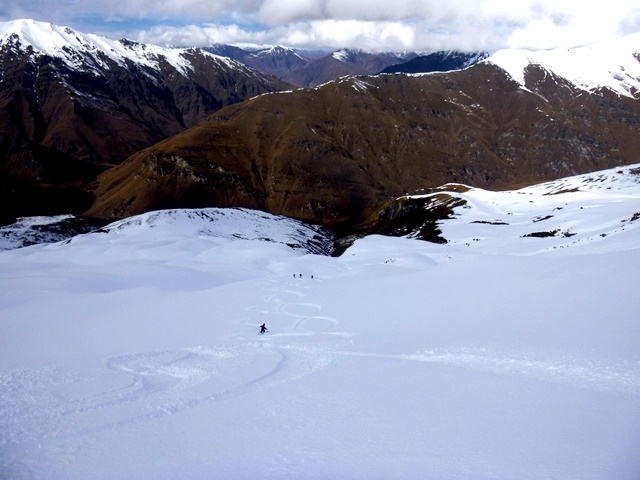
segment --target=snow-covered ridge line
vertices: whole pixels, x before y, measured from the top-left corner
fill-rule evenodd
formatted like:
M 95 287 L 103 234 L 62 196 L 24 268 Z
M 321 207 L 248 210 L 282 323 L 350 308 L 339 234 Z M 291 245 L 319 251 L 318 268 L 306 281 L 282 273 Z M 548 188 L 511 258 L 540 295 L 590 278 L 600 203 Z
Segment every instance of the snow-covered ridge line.
M 106 242 L 148 241 L 152 243 L 161 237 L 169 241 L 185 241 L 198 238 L 219 242 L 245 240 L 250 241 L 256 240 L 283 245 L 294 250 L 321 255 L 332 255 L 334 246 L 334 239 L 332 234 L 323 228 L 281 216 L 274 215 L 259 211 L 240 208 L 205 208 L 201 209 L 178 209 L 154 211 L 117 221 L 92 232 L 75 236 L 58 244 L 95 242 L 98 237 L 107 234 Z
M 444 185 L 435 193 L 412 196 L 416 198 L 434 197 L 438 201 L 443 194 L 447 200 L 458 199 L 451 218 L 438 222 L 443 237 L 450 246 L 469 247 L 473 251 L 492 254 L 513 252 L 522 255 L 528 255 L 568 248 L 575 253 L 636 249 L 635 234 L 640 228 L 640 165 L 631 165 L 557 180 L 523 188 L 519 190 L 496 192 L 456 184 Z
M 62 241 L 74 236 L 92 231 L 104 225 L 104 221 L 82 218 L 71 215 L 58 215 L 56 216 L 39 216 L 18 218 L 16 222 L 10 225 L 0 226 L 0 251 L 15 249 L 37 244 L 47 244 Z
M 579 48 L 567 49 L 562 48 L 546 51 L 512 50 L 500 50 L 484 61 L 495 65 L 503 69 L 525 89 L 525 71 L 531 65 L 539 66 L 565 79 L 577 88 L 591 92 L 601 88 L 607 88 L 620 95 L 635 98 L 640 97 L 640 32 L 621 38 L 597 43 Z
M 124 39 L 114 40 L 98 35 L 81 33 L 68 27 L 26 19 L 9 22 L 0 22 L 0 44 L 10 44 L 24 51 L 30 46 L 36 53 L 62 59 L 72 68 L 89 68 L 97 74 L 100 68 L 108 68 L 108 59 L 123 67 L 129 61 L 142 66 L 158 69 L 161 60 L 165 60 L 184 76 L 194 69 L 188 56 L 197 50 L 186 48 L 166 48 L 148 44 L 144 44 Z M 199 50 L 201 54 L 214 59 L 219 63 L 234 68 L 247 69 L 243 65 L 230 59 Z M 83 55 L 79 57 L 76 53 L 80 51 Z

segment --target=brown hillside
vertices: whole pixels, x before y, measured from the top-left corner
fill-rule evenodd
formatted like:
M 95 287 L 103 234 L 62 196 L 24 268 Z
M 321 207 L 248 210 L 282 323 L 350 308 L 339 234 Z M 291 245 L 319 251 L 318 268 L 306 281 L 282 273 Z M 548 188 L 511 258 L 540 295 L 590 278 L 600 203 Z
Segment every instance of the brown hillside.
M 546 72 L 529 69 L 527 85 L 530 91 L 521 89 L 501 70 L 489 64 L 480 64 L 464 71 L 424 76 L 389 75 L 339 80 L 315 89 L 265 95 L 239 105 L 227 107 L 195 127 L 131 156 L 124 164 L 101 174 L 91 215 L 121 217 L 163 207 L 242 206 L 349 229 L 385 201 L 408 192 L 454 182 L 493 189 L 513 187 L 638 161 L 640 102 L 605 92 L 590 95 L 559 82 Z
M 222 107 L 245 100 L 262 93 L 290 88 L 288 84 L 251 70 L 239 64 L 231 65 L 196 50 L 186 52 L 183 57 L 191 66 L 185 76 L 161 58 L 156 70 L 131 63 L 125 67 L 110 61 L 100 71 L 95 68 L 72 68 L 60 59 L 19 48 L 20 40 L 16 35 L 0 46 L 0 204 L 0 223 L 11 222 L 16 216 L 79 213 L 90 207 L 94 197 L 87 190 L 88 183 L 93 182 L 101 171 L 122 161 L 135 152 L 194 125 Z

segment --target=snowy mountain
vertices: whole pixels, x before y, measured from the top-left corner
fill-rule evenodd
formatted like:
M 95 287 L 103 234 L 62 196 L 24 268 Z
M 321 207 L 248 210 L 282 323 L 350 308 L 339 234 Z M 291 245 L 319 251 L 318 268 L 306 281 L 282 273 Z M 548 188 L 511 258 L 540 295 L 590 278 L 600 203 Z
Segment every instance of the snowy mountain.
M 106 222 L 94 219 L 76 217 L 72 215 L 62 215 L 50 217 L 40 216 L 19 218 L 14 224 L 0 226 L 0 251 L 14 249 L 36 244 L 47 244 L 66 240 L 80 234 L 96 230 L 105 225 Z
M 340 235 L 367 232 L 387 203 L 408 193 L 453 182 L 490 190 L 512 189 L 573 175 L 638 163 L 640 99 L 632 96 L 633 64 L 638 65 L 634 35 L 614 43 L 568 53 L 563 65 L 587 65 L 594 78 L 611 79 L 609 88 L 585 90 L 558 66 L 558 74 L 538 64 L 520 63 L 526 85 L 514 80 L 515 73 L 498 64 L 503 52 L 463 70 L 437 73 L 344 77 L 310 89 L 299 89 L 276 95 L 266 95 L 227 108 L 193 128 L 135 154 L 124 163 L 99 176 L 95 203 L 86 213 L 102 217 L 122 217 L 160 208 L 193 207 L 192 198 L 199 198 L 206 206 L 254 208 L 318 223 L 340 230 Z M 623 65 L 628 75 L 611 75 L 614 64 Z M 326 61 L 341 68 L 348 64 L 331 56 Z M 610 59 L 602 59 L 604 51 L 611 51 Z M 198 181 L 186 181 L 194 172 Z M 177 193 L 174 184 L 185 185 Z M 554 52 L 540 52 L 541 58 Z
M 420 238 L 454 246 L 465 247 L 487 254 L 509 253 L 513 250 L 522 253 L 530 249 L 530 254 L 551 250 L 589 245 L 589 250 L 594 251 L 602 240 L 609 237 L 630 237 L 626 232 L 640 227 L 640 166 L 633 165 L 558 180 L 511 191 L 493 192 L 457 184 L 444 185 L 425 194 L 400 197 L 388 207 L 396 216 L 380 215 L 389 219 L 379 225 L 378 231 L 386 234 Z
M 405 60 L 408 54 L 404 53 L 384 52 L 369 52 L 357 49 L 340 49 L 320 58 L 315 59 L 306 66 L 296 71 L 289 77 L 289 81 L 294 84 L 315 87 L 345 76 L 370 75 L 376 74 L 388 66 L 399 63 Z
M 524 88 L 535 90 L 533 74 L 537 68 L 545 72 L 545 76 L 550 75 L 564 80 L 578 89 L 591 92 L 606 88 L 618 95 L 640 98 L 640 32 L 622 38 L 606 41 L 583 47 L 570 49 L 558 49 L 547 51 L 505 50 L 499 51 L 484 61 L 498 66 L 503 69 Z
M 243 210 L 154 211 L 60 243 L 0 251 L 0 470 L 3 478 L 55 479 L 178 478 L 235 478 L 296 479 L 357 478 L 520 479 L 559 478 L 573 480 L 634 479 L 640 471 L 637 452 L 640 447 L 640 339 L 638 283 L 640 268 L 640 164 L 511 191 L 491 192 L 458 186 L 445 191 L 466 201 L 440 224 L 446 244 L 374 235 L 359 239 L 340 257 L 311 253 L 301 246 L 323 234 L 286 219 Z M 556 230 L 562 234 L 534 236 L 526 234 Z M 266 324 L 268 333 L 258 335 L 260 324 Z
M 263 93 L 286 89 L 290 86 L 237 62 L 196 49 L 168 49 L 125 40 L 116 41 L 95 35 L 81 33 L 69 28 L 30 20 L 0 23 L 0 168 L 2 203 L 11 207 L 2 212 L 1 222 L 11 221 L 17 216 L 57 213 L 79 213 L 87 208 L 91 195 L 86 192 L 87 186 L 99 172 L 122 161 L 132 153 L 193 125 L 222 107 Z
M 217 44 L 203 48 L 209 52 L 230 57 L 245 64 L 250 67 L 269 74 L 279 79 L 300 87 L 311 87 L 320 85 L 337 78 L 349 75 L 370 75 L 377 74 L 383 68 L 400 62 L 404 62 L 416 56 L 416 52 L 368 52 L 357 49 L 342 49 L 331 52 L 293 49 L 279 45 L 273 46 L 246 46 Z
M 483 52 L 468 53 L 452 51 L 444 51 L 440 52 L 435 52 L 425 55 L 421 55 L 399 64 L 389 66 L 379 73 L 420 73 L 443 72 L 467 68 L 488 57 L 489 53 Z
M 292 249 L 319 255 L 331 255 L 333 251 L 333 235 L 325 229 L 283 217 L 278 217 L 262 212 L 243 209 L 198 209 L 196 210 L 170 210 L 153 212 L 115 222 L 99 230 L 98 233 L 107 233 L 110 242 L 114 236 L 128 237 L 134 230 L 138 239 L 141 232 L 148 233 L 150 238 L 161 236 L 166 237 L 177 232 L 180 238 L 196 237 L 203 238 L 207 237 L 217 241 L 221 240 L 234 241 L 243 240 L 252 241 L 256 240 L 284 245 Z
M 188 78 L 196 69 L 193 56 L 197 53 L 201 54 L 224 67 L 248 72 L 247 67 L 226 57 L 204 53 L 194 48 L 166 48 L 148 44 L 144 44 L 125 39 L 117 41 L 93 34 L 84 34 L 67 27 L 26 19 L 9 22 L 0 22 L 0 44 L 19 55 L 28 52 L 36 56 L 47 56 L 61 60 L 66 67 L 104 77 L 107 69 L 112 67 L 114 63 L 120 67 L 129 68 L 133 64 L 140 68 L 154 80 L 158 82 L 158 74 L 163 68 L 163 64 L 168 64 L 179 74 Z

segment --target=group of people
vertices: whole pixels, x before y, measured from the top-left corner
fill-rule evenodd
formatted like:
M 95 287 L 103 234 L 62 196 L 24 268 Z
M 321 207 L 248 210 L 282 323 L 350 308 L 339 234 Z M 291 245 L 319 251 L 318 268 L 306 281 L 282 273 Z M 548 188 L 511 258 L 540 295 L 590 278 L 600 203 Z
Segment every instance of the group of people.
M 268 330 L 265 323 L 264 323 L 259 327 L 260 329 L 260 334 L 263 334 L 268 332 Z M 301 274 L 295 274 L 294 272 L 293 277 L 294 278 L 301 278 L 304 276 L 300 273 Z M 312 279 L 315 277 L 312 275 L 310 275 L 310 278 Z

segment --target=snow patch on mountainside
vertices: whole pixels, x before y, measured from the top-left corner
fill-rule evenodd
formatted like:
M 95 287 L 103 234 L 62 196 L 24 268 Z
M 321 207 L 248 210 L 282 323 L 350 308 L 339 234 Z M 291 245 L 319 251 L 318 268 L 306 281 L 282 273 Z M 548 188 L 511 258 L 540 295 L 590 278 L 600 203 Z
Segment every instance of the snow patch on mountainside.
M 192 236 L 220 240 L 258 240 L 280 244 L 310 253 L 330 255 L 333 249 L 333 236 L 324 228 L 303 223 L 295 220 L 258 211 L 239 208 L 231 209 L 205 208 L 207 209 L 183 209 L 155 211 L 118 221 L 107 226 L 99 231 L 110 234 L 111 240 L 118 236 L 128 237 L 134 231 L 137 237 L 177 234 L 180 238 Z
M 285 58 L 291 56 L 299 58 L 300 60 L 307 61 L 305 59 L 293 50 L 289 48 L 283 46 L 277 45 L 267 49 L 261 50 L 253 54 L 254 56 L 259 57 L 266 57 Z
M 628 250 L 638 248 L 635 242 L 640 226 L 640 165 L 632 165 L 558 180 L 523 188 L 519 190 L 495 192 L 469 187 L 443 186 L 438 192 L 426 196 L 448 195 L 460 199 L 462 206 L 455 207 L 453 218 L 439 222 L 442 235 L 450 244 L 468 248 L 472 251 L 492 254 L 515 252 L 526 254 L 557 251 L 567 248 L 584 247 L 573 252 L 587 251 L 592 252 L 605 249 Z
M 94 34 L 84 34 L 67 27 L 26 19 L 0 23 L 0 45 L 8 44 L 24 52 L 30 46 L 36 53 L 62 59 L 70 68 L 92 71 L 96 76 L 100 76 L 100 71 L 109 68 L 109 60 L 125 67 L 127 62 L 132 62 L 140 66 L 158 70 L 161 62 L 166 61 L 185 77 L 194 70 L 188 56 L 194 49 L 165 48 L 123 39 L 118 41 Z M 204 52 L 200 52 L 216 60 L 219 64 L 234 68 L 247 69 L 244 65 L 229 59 Z
M 60 215 L 51 217 L 41 216 L 19 218 L 15 223 L 4 226 L 0 226 L 0 251 L 14 249 L 36 244 L 44 244 L 53 243 L 65 240 L 71 237 L 97 229 L 105 222 L 79 218 L 72 215 Z
M 557 49 L 546 51 L 500 50 L 484 61 L 493 64 L 503 69 L 524 88 L 526 86 L 525 75 L 528 66 L 537 65 L 567 80 L 577 88 L 592 92 L 601 88 L 607 88 L 620 95 L 636 98 L 640 97 L 640 32 L 618 39 L 605 41 L 582 47 L 570 49 Z

